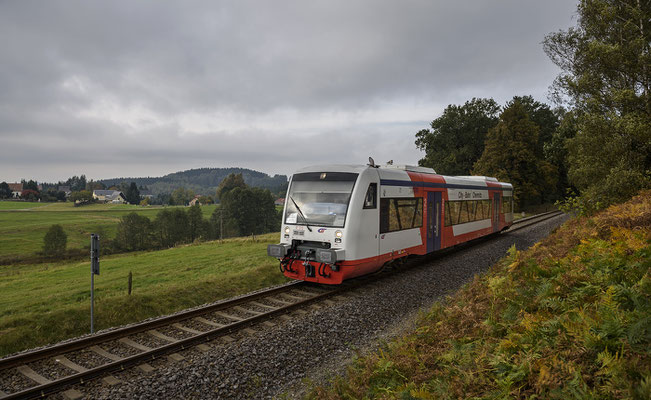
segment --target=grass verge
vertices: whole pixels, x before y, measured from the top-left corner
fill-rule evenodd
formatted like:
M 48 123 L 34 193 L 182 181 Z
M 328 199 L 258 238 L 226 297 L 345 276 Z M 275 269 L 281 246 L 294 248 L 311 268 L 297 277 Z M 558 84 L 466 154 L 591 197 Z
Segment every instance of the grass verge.
M 100 275 L 95 277 L 95 327 L 99 329 L 135 322 L 147 318 L 167 314 L 190 307 L 285 282 L 286 278 L 278 271 L 277 261 L 266 255 L 266 244 L 278 242 L 278 233 L 258 236 L 255 243 L 249 238 L 227 239 L 221 244 L 217 241 L 157 251 L 133 253 L 104 257 L 100 263 Z M 90 288 L 90 266 L 88 261 L 67 263 L 50 263 L 0 267 L 0 356 L 57 341 L 89 332 Z M 127 295 L 128 272 L 133 273 L 133 291 L 131 296 Z
M 651 191 L 647 191 L 625 204 L 612 207 L 591 218 L 575 218 L 529 250 L 521 253 L 512 248 L 508 257 L 424 315 L 414 332 L 383 347 L 373 354 L 358 357 L 349 369 L 347 377 L 335 379 L 330 387 L 314 387 L 307 397 L 322 399 L 355 398 L 445 399 L 450 398 L 559 398 L 622 398 L 651 399 Z

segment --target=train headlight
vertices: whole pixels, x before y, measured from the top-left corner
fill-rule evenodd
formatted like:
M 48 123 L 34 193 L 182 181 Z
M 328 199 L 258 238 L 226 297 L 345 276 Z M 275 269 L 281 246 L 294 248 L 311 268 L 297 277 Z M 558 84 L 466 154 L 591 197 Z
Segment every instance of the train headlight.
M 286 229 L 284 230 L 285 234 L 289 234 L 290 232 L 290 227 L 288 226 L 284 228 Z
M 338 230 L 335 233 L 335 237 L 341 239 L 343 234 L 342 231 Z

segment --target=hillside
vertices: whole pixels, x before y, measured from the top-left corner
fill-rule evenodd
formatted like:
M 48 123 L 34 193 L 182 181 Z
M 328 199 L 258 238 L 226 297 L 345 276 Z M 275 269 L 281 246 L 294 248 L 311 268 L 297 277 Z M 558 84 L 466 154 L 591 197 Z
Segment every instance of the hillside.
M 507 398 L 531 398 L 650 399 L 651 392 L 651 191 L 647 191 L 624 204 L 611 207 L 591 218 L 579 217 L 572 219 L 547 238 L 525 252 L 511 250 L 509 255 L 488 271 L 424 315 L 413 332 L 384 346 L 375 353 L 355 360 L 344 378 L 336 378 L 330 388 L 315 387 L 308 397 L 322 399 L 361 398 L 406 399 L 463 398 L 484 399 Z
M 123 182 L 129 183 L 134 182 L 141 187 L 147 187 L 155 195 L 166 193 L 170 193 L 174 190 L 180 187 L 193 190 L 196 194 L 210 195 L 214 195 L 219 184 L 222 180 L 232 173 L 239 174 L 241 173 L 246 184 L 253 187 L 259 187 L 271 190 L 274 193 L 283 192 L 286 188 L 288 179 L 286 175 L 274 175 L 273 177 L 261 172 L 243 168 L 201 168 L 172 173 L 161 177 L 119 178 L 104 179 L 99 181 L 108 187 L 118 185 Z

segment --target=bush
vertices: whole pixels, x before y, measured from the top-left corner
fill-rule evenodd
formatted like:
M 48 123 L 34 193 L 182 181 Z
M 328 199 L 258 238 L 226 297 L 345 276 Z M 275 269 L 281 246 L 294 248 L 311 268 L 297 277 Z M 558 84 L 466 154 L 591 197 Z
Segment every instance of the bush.
M 66 250 L 67 240 L 67 235 L 64 231 L 61 225 L 55 224 L 50 227 L 44 238 L 43 252 L 45 256 L 52 257 L 60 256 L 64 254 Z

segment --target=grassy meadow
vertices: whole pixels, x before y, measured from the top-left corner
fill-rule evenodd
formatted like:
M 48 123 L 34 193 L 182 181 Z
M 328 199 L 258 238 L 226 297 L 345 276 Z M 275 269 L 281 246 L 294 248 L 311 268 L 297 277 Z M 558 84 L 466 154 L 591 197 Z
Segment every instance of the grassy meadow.
M 130 253 L 103 257 L 100 262 L 100 275 L 95 277 L 95 324 L 97 330 L 137 321 L 281 283 L 287 281 L 278 270 L 277 260 L 266 256 L 266 244 L 278 242 L 278 233 L 257 236 L 255 243 L 249 238 L 240 238 L 189 245 L 158 251 Z M 90 266 L 88 261 L 0 266 L 0 356 L 17 351 L 54 342 L 89 332 L 90 286 Z M 127 296 L 128 272 L 133 273 L 133 293 Z
M 534 399 L 650 399 L 651 392 L 651 191 L 646 191 L 627 203 L 612 207 L 590 218 L 582 217 L 571 220 L 547 238 L 527 251 L 519 252 L 513 248 L 508 257 L 424 315 L 413 332 L 382 347 L 374 353 L 354 359 L 346 377 L 335 378 L 329 387 L 314 387 L 307 398 L 322 399 L 440 399 L 470 398 L 475 399 L 529 398 Z
M 94 204 L 78 207 L 69 202 L 61 203 L 37 203 L 10 201 L 0 201 L 0 260 L 18 260 L 29 257 L 40 251 L 43 245 L 43 237 L 52 224 L 61 224 L 68 237 L 67 249 L 83 249 L 89 246 L 89 237 L 91 233 L 98 233 L 102 236 L 114 237 L 117 224 L 121 217 L 131 212 L 146 216 L 153 220 L 158 212 L 164 208 L 160 206 L 150 206 L 146 207 L 123 204 Z M 209 218 L 217 205 L 206 205 L 201 207 L 205 218 Z

